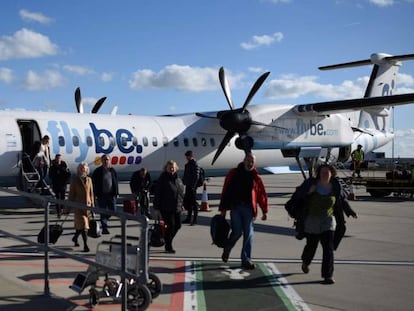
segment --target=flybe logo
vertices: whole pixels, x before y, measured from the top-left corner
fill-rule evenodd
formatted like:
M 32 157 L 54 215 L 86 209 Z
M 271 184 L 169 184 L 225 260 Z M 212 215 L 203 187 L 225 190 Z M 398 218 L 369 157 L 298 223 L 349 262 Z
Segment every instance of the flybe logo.
M 299 135 L 304 133 L 307 139 L 308 135 L 313 136 L 333 136 L 338 135 L 338 133 L 337 129 L 325 129 L 323 124 L 321 123 L 313 123 L 312 120 L 309 120 L 309 123 L 305 123 L 303 119 L 297 119 L 296 125 L 297 129 L 297 134 Z
M 85 161 L 90 153 L 94 153 L 97 159 L 103 154 L 111 154 L 114 152 L 122 155 L 112 155 L 112 163 L 124 165 L 127 164 L 139 164 L 142 160 L 141 154 L 143 149 L 141 145 L 138 144 L 136 139 L 130 131 L 126 129 L 118 129 L 114 132 L 104 128 L 98 128 L 94 123 L 90 122 L 88 128 L 80 129 L 73 127 L 71 128 L 66 121 L 58 121 L 50 120 L 47 129 L 51 136 L 51 148 L 54 154 L 58 153 L 76 155 L 75 162 L 78 163 Z

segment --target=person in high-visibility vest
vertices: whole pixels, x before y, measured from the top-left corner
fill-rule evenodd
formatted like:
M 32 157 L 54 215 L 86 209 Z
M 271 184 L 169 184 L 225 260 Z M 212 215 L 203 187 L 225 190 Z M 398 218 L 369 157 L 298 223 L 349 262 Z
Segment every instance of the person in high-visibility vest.
M 361 177 L 361 175 L 360 174 L 362 162 L 364 161 L 364 152 L 362 149 L 362 145 L 359 144 L 357 147 L 351 154 L 352 159 L 353 163 L 353 172 L 352 177 L 355 177 L 355 172 L 360 179 Z

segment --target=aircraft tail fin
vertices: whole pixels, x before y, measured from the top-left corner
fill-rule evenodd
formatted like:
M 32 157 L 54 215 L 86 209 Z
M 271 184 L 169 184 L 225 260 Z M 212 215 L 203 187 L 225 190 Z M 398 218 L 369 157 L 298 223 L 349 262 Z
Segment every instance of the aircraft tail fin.
M 383 96 L 394 95 L 396 88 L 396 81 L 398 72 L 401 65 L 401 61 L 414 59 L 414 54 L 409 54 L 394 56 L 383 53 L 376 53 L 371 55 L 370 59 L 327 66 L 320 67 L 319 70 L 327 70 L 368 65 L 374 65 L 371 74 L 364 96 L 365 98 Z M 363 129 L 369 129 L 384 130 L 390 127 L 391 111 L 389 106 L 382 106 L 384 107 L 371 108 L 367 108 L 361 111 L 358 124 L 358 128 Z

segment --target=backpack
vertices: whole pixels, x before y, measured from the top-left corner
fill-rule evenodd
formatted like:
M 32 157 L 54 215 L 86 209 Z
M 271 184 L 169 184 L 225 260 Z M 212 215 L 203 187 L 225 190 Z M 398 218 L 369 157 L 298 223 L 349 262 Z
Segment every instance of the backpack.
M 199 187 L 203 186 L 204 185 L 205 177 L 205 172 L 203 168 L 201 167 L 199 167 L 199 173 L 197 182 L 196 186 Z
M 214 244 L 218 247 L 223 249 L 228 239 L 229 234 L 230 230 L 230 226 L 225 217 L 219 214 L 217 214 L 211 219 L 210 228 L 210 232 L 212 240 L 212 244 Z

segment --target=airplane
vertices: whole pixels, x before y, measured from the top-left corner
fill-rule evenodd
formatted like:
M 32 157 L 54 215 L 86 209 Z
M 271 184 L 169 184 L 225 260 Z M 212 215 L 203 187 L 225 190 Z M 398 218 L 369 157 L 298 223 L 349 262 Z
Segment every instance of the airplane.
M 100 164 L 101 155 L 110 153 L 112 164 L 118 173 L 119 180 L 129 180 L 132 173 L 144 166 L 156 180 L 167 160 L 174 159 L 182 169 L 185 163 L 184 153 L 191 148 L 199 164 L 203 167 L 208 177 L 223 176 L 243 158 L 245 152 L 253 151 L 257 158 L 257 166 L 262 173 L 271 171 L 271 167 L 300 167 L 304 176 L 303 164 L 311 168 L 318 162 L 322 161 L 331 163 L 348 161 L 352 150 L 360 143 L 366 153 L 383 146 L 391 141 L 394 135 L 391 128 L 391 106 L 414 103 L 414 93 L 394 95 L 397 74 L 402 61 L 414 59 L 414 54 L 393 56 L 385 53 L 375 53 L 368 59 L 322 67 L 318 69 L 327 70 L 373 64 L 371 75 L 363 98 L 294 105 L 267 104 L 249 105 L 252 99 L 270 73 L 264 73 L 256 81 L 241 108 L 235 108 L 231 96 L 230 88 L 223 67 L 219 71 L 219 78 L 229 109 L 220 111 L 190 113 L 173 115 L 141 116 L 97 113 L 106 97 L 100 99 L 90 113 L 84 113 L 81 103 L 80 89 L 75 90 L 76 113 L 21 111 L 0 111 L 0 138 L 0 186 L 12 186 L 29 191 L 27 184 L 33 183 L 33 176 L 28 155 L 32 154 L 32 145 L 45 135 L 49 135 L 52 158 L 59 153 L 69 165 L 70 170 L 74 174 L 79 163 L 88 162 L 91 172 Z

